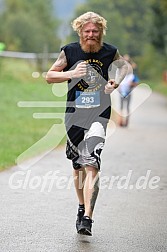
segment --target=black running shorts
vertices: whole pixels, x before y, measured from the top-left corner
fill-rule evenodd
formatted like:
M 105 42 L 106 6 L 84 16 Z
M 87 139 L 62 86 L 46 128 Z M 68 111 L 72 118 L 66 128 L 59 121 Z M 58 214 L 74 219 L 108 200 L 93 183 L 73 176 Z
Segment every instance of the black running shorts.
M 74 125 L 69 129 L 67 129 L 67 137 L 66 154 L 68 159 L 72 160 L 74 170 L 75 169 L 80 169 L 81 167 L 90 166 L 96 167 L 99 171 L 101 162 L 100 156 L 103 149 L 105 140 L 106 132 L 106 125 L 101 123 L 102 122 L 93 122 L 88 130 Z

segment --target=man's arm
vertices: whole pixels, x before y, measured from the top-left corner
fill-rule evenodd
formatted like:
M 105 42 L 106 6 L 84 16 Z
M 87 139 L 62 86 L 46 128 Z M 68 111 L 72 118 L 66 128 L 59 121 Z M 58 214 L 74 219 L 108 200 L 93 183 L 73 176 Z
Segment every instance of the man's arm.
M 113 64 L 115 64 L 117 68 L 115 79 L 115 83 L 119 85 L 125 77 L 125 76 L 131 72 L 133 72 L 131 65 L 120 55 L 118 49 L 114 58 Z
M 117 68 L 115 79 L 110 79 L 106 85 L 105 88 L 105 93 L 108 94 L 112 93 L 114 89 L 118 88 L 119 85 L 128 73 L 129 73 L 132 68 L 128 62 L 120 55 L 118 49 L 113 60 L 112 64 L 114 64 Z
M 73 78 L 76 78 L 84 76 L 86 73 L 86 63 L 84 62 L 79 63 L 76 67 L 75 69 L 63 72 L 63 71 L 67 65 L 67 61 L 66 56 L 64 51 L 62 50 L 57 60 L 56 61 L 49 70 L 46 75 L 46 79 L 47 83 L 58 83 L 66 81 Z
M 66 57 L 64 51 L 60 51 L 62 52 L 60 53 L 58 58 L 55 62 L 51 67 L 47 73 L 46 75 L 46 79 L 47 83 L 58 83 L 66 81 L 69 79 L 70 79 L 70 73 L 66 72 L 63 72 L 63 69 L 67 66 L 67 62 Z

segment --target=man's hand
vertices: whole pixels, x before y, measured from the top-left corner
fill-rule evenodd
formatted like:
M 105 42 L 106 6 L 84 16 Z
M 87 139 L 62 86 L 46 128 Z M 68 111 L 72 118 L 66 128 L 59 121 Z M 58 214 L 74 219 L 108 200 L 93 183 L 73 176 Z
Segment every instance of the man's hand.
M 105 93 L 106 94 L 111 94 L 119 85 L 115 83 L 115 80 L 114 79 L 110 79 L 106 85 L 105 86 L 105 91 L 104 89 Z
M 75 69 L 70 71 L 71 76 L 71 80 L 73 78 L 79 78 L 86 75 L 87 71 L 87 64 L 84 62 L 82 62 L 78 64 L 77 65 Z

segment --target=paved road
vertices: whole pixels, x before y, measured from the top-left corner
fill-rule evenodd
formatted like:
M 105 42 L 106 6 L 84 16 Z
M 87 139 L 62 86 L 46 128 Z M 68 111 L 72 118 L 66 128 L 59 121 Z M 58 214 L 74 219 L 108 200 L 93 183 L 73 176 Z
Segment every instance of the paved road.
M 130 124 L 128 128 L 114 128 L 114 123 L 109 129 L 108 136 L 102 158 L 101 188 L 95 209 L 93 229 L 93 237 L 88 237 L 77 235 L 75 231 L 75 220 L 77 208 L 77 200 L 71 178 L 71 164 L 65 157 L 64 148 L 52 151 L 27 170 L 20 167 L 14 167 L 7 171 L 0 173 L 1 194 L 0 207 L 0 252 L 80 252 L 84 251 L 97 252 L 167 252 L 167 246 L 167 171 L 167 100 L 159 94 L 153 94 L 132 113 L 130 120 Z M 142 89 L 139 96 L 142 97 L 144 93 L 144 89 Z M 10 186 L 17 188 L 12 190 Z M 46 175 L 51 177 L 47 180 Z

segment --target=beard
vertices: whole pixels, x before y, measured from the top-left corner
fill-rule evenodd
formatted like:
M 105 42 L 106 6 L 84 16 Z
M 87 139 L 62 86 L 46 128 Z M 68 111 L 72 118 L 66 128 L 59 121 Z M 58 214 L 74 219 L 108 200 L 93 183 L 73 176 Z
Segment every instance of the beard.
M 95 41 L 91 44 L 89 43 L 89 39 L 87 38 L 80 37 L 80 44 L 83 51 L 87 53 L 95 53 L 99 51 L 101 49 L 102 45 L 102 39 L 101 37 L 97 38 L 94 38 L 93 41 Z

